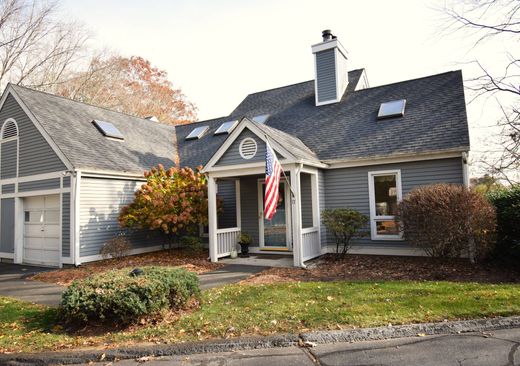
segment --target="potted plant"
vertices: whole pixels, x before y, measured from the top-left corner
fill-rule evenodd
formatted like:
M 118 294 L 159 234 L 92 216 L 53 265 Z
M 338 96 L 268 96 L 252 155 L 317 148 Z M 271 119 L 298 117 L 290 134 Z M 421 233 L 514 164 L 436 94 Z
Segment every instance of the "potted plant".
M 251 236 L 246 232 L 241 232 L 241 233 L 238 239 L 238 244 L 240 244 L 241 248 L 241 253 L 240 257 L 249 257 L 248 253 L 249 251 L 249 246 L 252 242 L 253 241 Z

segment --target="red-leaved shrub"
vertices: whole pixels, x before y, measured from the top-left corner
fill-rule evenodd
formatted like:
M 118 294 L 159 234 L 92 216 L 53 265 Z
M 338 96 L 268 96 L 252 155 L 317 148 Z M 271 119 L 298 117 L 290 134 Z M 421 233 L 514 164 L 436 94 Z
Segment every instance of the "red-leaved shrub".
M 404 233 L 404 238 L 412 245 L 423 249 L 431 257 L 456 257 L 467 254 L 471 259 L 479 260 L 485 258 L 493 250 L 495 243 L 496 217 L 495 210 L 485 197 L 479 193 L 470 191 L 463 186 L 450 184 L 435 184 L 414 189 L 403 199 L 399 206 L 400 218 Z

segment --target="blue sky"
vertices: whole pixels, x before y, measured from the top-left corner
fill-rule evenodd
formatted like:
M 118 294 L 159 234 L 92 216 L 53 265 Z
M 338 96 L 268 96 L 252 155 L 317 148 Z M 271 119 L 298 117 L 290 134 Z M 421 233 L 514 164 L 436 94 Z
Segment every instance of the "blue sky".
M 371 86 L 375 86 L 462 68 L 466 79 L 474 74 L 474 70 L 463 63 L 477 58 L 485 60 L 490 66 L 497 65 L 503 53 L 502 46 L 489 44 L 478 50 L 472 49 L 471 39 L 461 34 L 446 34 L 441 31 L 443 27 L 442 15 L 436 9 L 444 5 L 444 1 L 429 0 L 399 1 L 304 1 L 283 0 L 251 1 L 176 1 L 62 0 L 62 11 L 64 16 L 78 19 L 94 32 L 93 46 L 110 48 L 126 56 L 137 55 L 147 58 L 156 66 L 168 71 L 171 80 L 198 106 L 200 120 L 227 115 L 249 93 L 312 79 L 314 75 L 311 45 L 320 42 L 322 29 L 332 29 L 349 53 L 349 69 L 366 68 Z M 490 133 L 496 117 L 489 103 L 483 101 L 469 107 L 473 145 L 481 147 L 480 140 Z

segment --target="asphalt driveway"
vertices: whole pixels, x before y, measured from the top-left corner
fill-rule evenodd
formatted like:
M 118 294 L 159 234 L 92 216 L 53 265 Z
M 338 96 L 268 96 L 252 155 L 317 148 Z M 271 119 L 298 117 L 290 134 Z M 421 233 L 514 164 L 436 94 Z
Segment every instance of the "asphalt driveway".
M 64 288 L 60 286 L 26 279 L 29 276 L 36 273 L 52 270 L 52 268 L 13 264 L 9 263 L 0 263 L 0 296 L 12 297 L 21 300 L 45 305 L 56 306 L 61 302 L 61 295 Z

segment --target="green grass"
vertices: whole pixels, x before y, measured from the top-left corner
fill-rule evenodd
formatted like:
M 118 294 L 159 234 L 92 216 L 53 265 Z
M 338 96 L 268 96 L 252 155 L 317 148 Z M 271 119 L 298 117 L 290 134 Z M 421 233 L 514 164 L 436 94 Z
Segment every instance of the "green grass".
M 520 284 L 491 284 L 436 282 L 394 282 L 324 282 L 286 283 L 270 285 L 233 285 L 203 293 L 203 304 L 200 309 L 182 316 L 176 321 L 136 327 L 117 333 L 110 333 L 88 338 L 64 334 L 59 327 L 54 327 L 57 311 L 6 299 L 0 299 L 0 350 L 36 350 L 47 349 L 56 344 L 66 348 L 86 344 L 121 343 L 150 341 L 171 342 L 230 336 L 295 332 L 304 330 L 333 329 L 352 327 L 364 327 L 457 319 L 513 315 L 520 314 Z M 232 333 L 226 332 L 231 327 L 235 328 Z

